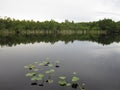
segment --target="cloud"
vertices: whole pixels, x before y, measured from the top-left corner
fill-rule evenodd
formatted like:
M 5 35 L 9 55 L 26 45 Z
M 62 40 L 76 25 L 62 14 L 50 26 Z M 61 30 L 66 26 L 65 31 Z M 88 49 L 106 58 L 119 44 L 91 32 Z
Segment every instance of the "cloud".
M 97 20 L 103 18 L 111 17 L 111 18 L 116 20 L 120 19 L 117 15 L 120 10 L 119 11 L 120 3 L 119 5 L 120 1 L 118 0 L 1 0 L 0 3 L 0 15 L 4 16 L 8 16 L 20 19 L 26 19 L 43 20 L 47 20 L 54 19 L 60 21 L 62 21 L 66 19 L 77 21 L 92 21 Z M 115 14 L 116 12 L 116 16 Z

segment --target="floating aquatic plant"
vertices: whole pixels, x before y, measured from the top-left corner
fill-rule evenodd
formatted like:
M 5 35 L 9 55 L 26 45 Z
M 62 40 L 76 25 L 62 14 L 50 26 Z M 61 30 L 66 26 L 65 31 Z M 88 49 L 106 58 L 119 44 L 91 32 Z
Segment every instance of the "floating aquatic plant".
M 37 64 L 40 66 L 43 66 L 45 64 L 42 62 Z
M 36 72 L 40 70 L 38 69 L 33 69 L 33 71 L 37 71 Z
M 66 78 L 66 76 L 61 76 L 59 77 L 61 80 L 65 80 Z
M 37 81 L 41 80 L 41 78 L 37 76 L 35 76 L 30 79 L 33 81 Z
M 79 81 L 79 77 L 73 76 L 72 78 L 72 82 L 78 82 Z
M 47 66 L 51 63 L 48 61 L 44 61 L 43 64 L 44 62 L 44 66 Z
M 27 73 L 26 76 L 29 77 L 35 76 L 37 74 L 34 72 L 29 72 L 31 73 Z
M 38 75 L 40 78 L 44 78 L 44 74 L 40 74 L 42 73 L 38 74 Z
M 55 70 L 53 69 L 49 69 L 51 70 L 48 70 L 44 73 L 48 74 L 48 80 L 47 78 L 46 82 L 51 83 L 53 83 L 53 81 L 51 77 L 51 74 L 55 72 Z
M 36 64 L 38 64 L 38 62 L 33 62 Z
M 85 90 L 85 83 L 82 83 L 81 87 L 80 85 L 80 90 Z
M 52 64 L 48 64 L 49 67 L 52 67 L 54 65 Z
M 80 78 L 78 77 L 76 72 L 73 72 L 73 75 L 71 80 L 72 82 L 72 88 L 77 88 L 79 86 L 79 82 Z
M 31 70 L 36 68 L 36 66 L 32 64 L 27 65 L 29 66 L 24 66 L 24 68 Z
M 27 69 L 28 69 L 32 72 L 27 73 L 26 76 L 31 78 L 32 83 L 30 84 L 33 85 L 44 86 L 45 82 L 49 83 L 49 84 L 53 83 L 54 79 L 53 81 L 54 77 L 53 79 L 52 76 L 54 73 L 56 69 L 54 68 L 58 68 L 60 67 L 60 63 L 59 61 L 51 62 L 50 63 L 49 58 L 46 58 L 45 61 L 34 62 L 34 64 L 30 64 L 26 66 L 23 67 Z M 73 88 L 77 88 L 81 90 L 85 90 L 85 86 L 84 82 L 81 86 L 79 83 L 80 78 L 78 76 L 76 72 L 73 72 L 73 73 L 70 80 L 69 79 L 69 83 L 66 76 L 59 76 L 59 78 L 58 85 L 63 86 L 71 86 Z M 53 67 L 54 66 L 56 67 Z
M 60 80 L 58 82 L 60 86 L 66 86 L 67 85 L 66 76 L 60 76 L 59 78 Z

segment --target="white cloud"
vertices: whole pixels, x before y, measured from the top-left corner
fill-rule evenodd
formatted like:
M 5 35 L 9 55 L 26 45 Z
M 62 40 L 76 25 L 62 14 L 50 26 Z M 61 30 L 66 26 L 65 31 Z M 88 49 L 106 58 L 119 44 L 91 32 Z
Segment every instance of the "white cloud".
M 120 1 L 118 0 L 1 0 L 0 3 L 0 16 L 7 16 L 20 19 L 26 19 L 43 20 L 47 20 L 54 19 L 60 21 L 62 21 L 66 19 L 77 21 L 91 21 L 98 20 L 104 18 L 111 18 L 115 20 L 119 20 L 120 19 L 119 14 L 120 16 L 120 9 L 119 11 L 120 3 L 119 5 Z

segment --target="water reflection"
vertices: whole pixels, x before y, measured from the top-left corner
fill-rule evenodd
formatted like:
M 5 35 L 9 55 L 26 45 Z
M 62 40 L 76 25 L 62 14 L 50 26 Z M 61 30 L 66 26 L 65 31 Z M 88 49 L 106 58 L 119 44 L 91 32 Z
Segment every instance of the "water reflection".
M 120 43 L 118 43 L 120 38 L 116 35 L 112 35 L 112 37 L 104 35 L 96 35 L 90 36 L 90 34 L 88 35 L 78 35 L 74 36 L 70 35 L 64 36 L 59 35 L 55 38 L 54 34 L 53 36 L 46 35 L 46 38 L 41 36 L 37 35 L 33 35 L 33 38 L 29 35 L 21 37 L 22 36 L 16 35 L 13 39 L 13 35 L 5 36 L 1 36 L 0 40 L 4 42 L 0 42 L 1 46 L 5 47 L 1 48 L 0 46 L 0 72 L 1 70 L 0 77 L 0 81 L 1 85 L 0 86 L 0 90 L 52 90 L 59 90 L 63 89 L 64 90 L 68 90 L 68 88 L 59 87 L 55 84 L 51 86 L 47 84 L 46 87 L 37 87 L 31 86 L 31 82 L 29 83 L 28 84 L 29 80 L 23 75 L 28 72 L 26 72 L 23 67 L 28 64 L 33 62 L 42 60 L 48 57 L 53 61 L 60 60 L 61 64 L 62 64 L 62 68 L 61 69 L 60 67 L 57 75 L 65 74 L 68 78 L 70 76 L 71 72 L 75 72 L 74 71 L 79 73 L 80 81 L 85 82 L 86 86 L 85 85 L 86 90 L 120 90 L 120 60 Z M 104 41 L 102 44 L 98 44 L 97 41 L 101 42 L 102 38 Z M 109 41 L 112 44 L 108 44 Z M 108 42 L 105 42 L 106 39 Z M 9 45 L 8 46 L 4 46 L 5 45 Z M 9 42 L 9 44 L 6 43 Z M 90 41 L 85 41 L 88 40 Z M 12 46 L 15 45 L 17 46 Z M 10 46 L 12 47 L 7 47 Z
M 82 34 L 78 33 L 80 34 L 74 33 L 76 34 L 72 33 L 74 34 L 65 34 L 67 35 L 61 34 L 48 34 L 42 33 L 44 34 L 8 34 L 6 35 L 0 34 L 0 45 L 3 46 L 11 46 L 15 45 L 14 46 L 18 44 L 22 44 L 20 43 L 24 44 L 31 43 L 40 42 L 44 42 L 54 44 L 54 43 L 60 41 L 64 41 L 67 45 L 67 43 L 72 42 L 72 44 L 75 40 L 84 41 L 90 41 L 99 43 L 103 45 L 108 45 L 114 42 L 120 42 L 120 34 L 105 34 L 107 33 L 102 34 L 98 33 L 94 34 L 96 33 L 92 34 L 90 33 Z

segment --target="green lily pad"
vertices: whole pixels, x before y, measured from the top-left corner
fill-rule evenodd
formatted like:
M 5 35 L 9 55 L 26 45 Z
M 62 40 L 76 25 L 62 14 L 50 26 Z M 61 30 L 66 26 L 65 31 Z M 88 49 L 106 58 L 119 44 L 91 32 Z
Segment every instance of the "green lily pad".
M 58 85 L 62 86 L 66 86 L 67 82 L 65 80 L 61 80 L 57 82 L 60 84 Z
M 39 77 L 42 78 L 44 77 L 44 74 L 38 74 Z
M 49 61 L 43 61 L 44 64 L 49 64 Z
M 24 66 L 24 68 L 28 69 L 30 67 L 28 66 Z
M 50 84 L 54 82 L 53 81 L 52 79 L 48 79 L 48 83 Z
M 65 76 L 60 76 L 59 78 L 63 80 L 67 79 L 66 78 Z
M 32 64 L 31 64 L 27 66 L 24 66 L 24 68 L 29 69 L 29 68 L 33 69 L 37 67 L 36 66 Z
M 37 65 L 42 66 L 44 65 L 44 63 L 40 63 Z
M 33 71 L 39 71 L 39 69 L 33 69 Z
M 48 64 L 49 67 L 52 67 L 54 65 L 52 64 Z
M 36 68 L 36 66 L 32 64 L 30 64 L 29 67 L 34 68 Z
M 49 69 L 51 70 L 48 70 L 44 73 L 49 74 L 55 72 L 55 70 L 53 69 Z
M 71 83 L 67 83 L 66 86 L 71 86 Z
M 72 79 L 73 82 L 75 82 L 79 81 L 79 77 L 73 76 Z
M 44 72 L 47 74 L 51 73 L 49 69 L 48 71 Z
M 38 62 L 33 62 L 36 64 L 38 64 Z
M 51 72 L 49 73 L 52 73 L 56 71 L 53 69 L 48 70 Z
M 34 72 L 30 72 L 32 73 L 27 73 L 26 75 L 27 77 L 31 77 L 35 75 L 37 73 Z

